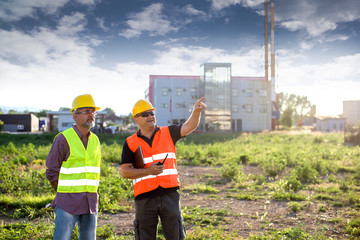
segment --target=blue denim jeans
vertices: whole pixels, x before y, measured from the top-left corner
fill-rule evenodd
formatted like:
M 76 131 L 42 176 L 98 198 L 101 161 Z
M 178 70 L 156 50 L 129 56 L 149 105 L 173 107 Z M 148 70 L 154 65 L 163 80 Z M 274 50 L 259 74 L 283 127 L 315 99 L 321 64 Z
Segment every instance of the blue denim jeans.
M 72 215 L 61 209 L 60 207 L 56 206 L 55 209 L 55 228 L 54 233 L 53 240 L 70 240 L 76 222 L 78 224 L 79 240 L 95 240 L 96 238 L 97 214 Z

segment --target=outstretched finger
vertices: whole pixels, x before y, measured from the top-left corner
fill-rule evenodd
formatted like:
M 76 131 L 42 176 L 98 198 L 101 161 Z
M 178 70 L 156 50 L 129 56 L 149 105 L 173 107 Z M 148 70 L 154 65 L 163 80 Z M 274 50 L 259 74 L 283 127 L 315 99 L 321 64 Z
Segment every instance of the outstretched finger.
M 204 97 L 200 98 L 196 103 L 196 105 L 197 105 L 201 104 L 204 99 Z

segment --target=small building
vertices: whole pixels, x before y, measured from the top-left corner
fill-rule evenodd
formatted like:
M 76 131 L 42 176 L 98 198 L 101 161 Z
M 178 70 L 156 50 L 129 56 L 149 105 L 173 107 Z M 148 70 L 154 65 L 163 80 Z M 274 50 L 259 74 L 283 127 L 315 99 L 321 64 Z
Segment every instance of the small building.
M 346 118 L 346 124 L 354 126 L 360 123 L 360 100 L 351 100 L 347 101 L 343 101 L 343 117 Z
M 337 116 L 314 116 L 315 120 L 315 129 L 316 131 L 327 132 L 333 132 L 344 131 L 345 127 L 346 118 L 341 117 Z
M 49 121 L 48 124 L 48 131 L 51 132 L 61 132 L 71 127 L 75 122 L 73 118 L 73 114 L 69 111 L 48 111 L 47 113 Z M 92 130 L 96 133 L 101 133 L 103 132 L 103 128 L 104 118 L 107 113 L 106 111 L 98 111 L 96 117 L 95 122 L 95 126 Z
M 0 114 L 0 120 L 4 122 L 4 126 L 3 131 L 14 132 L 38 132 L 39 130 L 39 118 L 34 115 L 34 114 L 30 113 L 28 114 Z

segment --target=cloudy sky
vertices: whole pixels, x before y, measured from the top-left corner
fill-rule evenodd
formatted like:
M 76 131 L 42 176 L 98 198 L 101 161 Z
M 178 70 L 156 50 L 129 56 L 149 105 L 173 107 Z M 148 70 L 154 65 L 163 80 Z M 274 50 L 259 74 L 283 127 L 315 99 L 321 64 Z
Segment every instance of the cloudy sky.
M 71 107 L 71 102 L 75 96 L 86 93 L 92 94 L 97 105 L 103 108 L 112 108 L 118 114 L 128 114 L 137 100 L 143 98 L 149 82 L 149 75 L 201 75 L 200 65 L 205 62 L 223 62 L 232 63 L 232 72 L 234 76 L 264 76 L 264 13 L 263 0 L 161 0 L 157 1 L 139 0 L 53 0 L 0 0 L 0 105 L 3 111 L 16 107 L 57 110 L 61 107 Z M 317 107 L 317 114 L 328 115 L 342 114 L 342 100 L 360 100 L 360 0 L 277 0 L 275 4 L 276 91 L 305 96 Z

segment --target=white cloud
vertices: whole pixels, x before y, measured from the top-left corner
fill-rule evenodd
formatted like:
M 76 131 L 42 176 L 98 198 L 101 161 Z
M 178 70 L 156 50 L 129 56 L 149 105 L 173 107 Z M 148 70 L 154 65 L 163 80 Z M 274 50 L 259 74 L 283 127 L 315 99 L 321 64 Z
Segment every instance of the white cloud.
M 173 26 L 172 26 L 170 21 L 166 19 L 162 13 L 163 5 L 160 3 L 154 3 L 147 7 L 141 12 L 132 15 L 128 21 L 126 22 L 129 27 L 123 31 L 118 34 L 127 38 L 131 38 L 138 37 L 144 32 L 148 32 L 150 36 L 154 36 L 163 35 L 171 31 L 176 31 L 179 29 Z
M 97 4 L 95 3 L 99 0 L 78 0 L 76 1 L 84 5 L 92 5 Z
M 240 4 L 240 0 L 213 0 L 211 2 L 212 4 L 212 8 L 215 10 L 221 10 L 227 7 L 234 5 Z
M 205 12 L 201 11 L 198 10 L 194 8 L 191 4 L 187 4 L 184 8 L 184 12 L 190 15 L 203 16 L 207 15 L 206 14 Z
M 288 0 L 279 0 L 275 2 L 275 17 L 279 25 L 291 31 L 305 30 L 311 37 L 316 37 L 320 36 L 324 33 L 337 29 L 339 23 L 355 21 L 360 19 L 360 0 L 344 0 L 340 1 L 336 0 Z M 242 6 L 255 8 L 256 9 L 263 8 L 264 0 L 211 0 L 212 9 L 217 10 L 221 10 L 228 7 L 241 4 Z M 265 14 L 262 9 L 258 14 Z
M 108 30 L 109 32 L 109 28 L 105 26 L 105 20 L 102 18 L 96 18 L 96 21 L 101 29 L 107 32 Z
M 342 34 L 332 34 L 334 35 L 324 36 L 323 40 L 320 41 L 324 42 L 328 42 L 341 41 L 345 41 L 349 39 L 350 37 L 351 36 L 347 36 Z
M 233 5 L 237 5 L 240 4 L 246 7 L 257 7 L 265 2 L 263 1 L 265 0 L 211 0 L 212 9 L 217 10 L 221 10 L 225 8 L 229 7 Z
M 45 0 L 33 0 L 29 1 L 25 0 L 2 0 L 0 3 L 0 19 L 7 21 L 15 21 L 20 19 L 24 17 L 35 17 L 36 11 L 40 10 L 44 13 L 48 14 L 52 14 L 56 12 L 60 8 L 64 6 L 69 0 L 43 1 Z
M 71 15 L 65 16 L 60 19 L 59 22 L 57 29 L 57 34 L 66 36 L 69 35 L 73 35 L 78 33 L 84 30 L 86 22 L 85 15 L 81 13 L 77 12 Z
M 360 1 L 356 0 L 345 0 L 341 1 L 333 0 L 319 0 L 315 1 L 311 0 L 304 0 L 300 1 L 296 0 L 284 0 L 275 2 L 276 18 L 280 23 L 280 25 L 292 31 L 305 29 L 308 34 L 312 37 L 317 37 L 326 32 L 335 30 L 339 23 L 355 21 L 360 19 Z
M 83 14 L 75 13 L 70 16 L 65 16 L 61 19 L 60 19 L 58 27 L 54 30 L 52 30 L 42 27 L 29 33 L 26 33 L 15 30 L 10 31 L 0 30 L 0 57 L 7 59 L 13 59 L 21 63 L 39 64 L 40 63 L 52 62 L 62 58 L 68 54 L 89 60 L 90 58 L 89 49 L 86 42 L 81 42 L 84 40 L 78 38 L 77 34 L 83 30 L 85 22 Z

